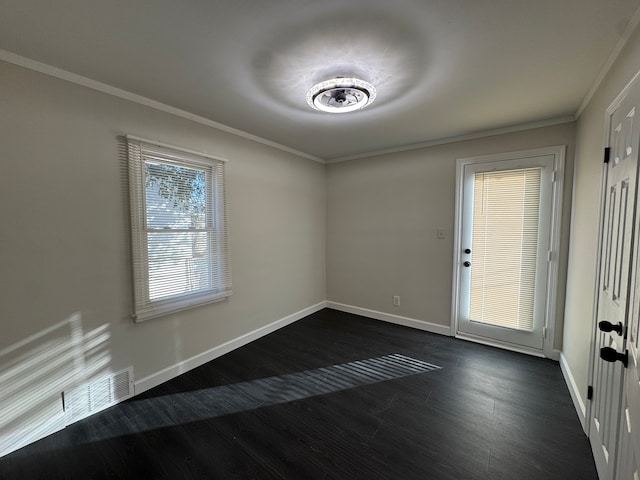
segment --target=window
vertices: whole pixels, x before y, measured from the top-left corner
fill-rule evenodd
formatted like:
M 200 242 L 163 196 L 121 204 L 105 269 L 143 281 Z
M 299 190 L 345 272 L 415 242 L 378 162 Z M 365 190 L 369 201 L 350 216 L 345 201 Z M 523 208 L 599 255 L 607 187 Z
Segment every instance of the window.
M 133 137 L 127 136 L 131 209 L 135 320 L 140 321 L 224 299 L 232 294 L 227 244 L 224 171 L 225 161 L 201 154 Z

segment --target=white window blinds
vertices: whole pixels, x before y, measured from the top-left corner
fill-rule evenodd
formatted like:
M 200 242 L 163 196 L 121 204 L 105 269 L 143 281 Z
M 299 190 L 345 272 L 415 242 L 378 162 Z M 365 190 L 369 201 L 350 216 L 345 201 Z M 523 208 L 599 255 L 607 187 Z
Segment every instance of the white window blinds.
M 519 170 L 482 173 L 475 173 L 474 186 L 470 314 L 471 321 L 526 331 L 533 331 L 534 295 L 535 289 L 540 197 L 541 168 Z
M 135 310 L 133 317 L 140 321 L 223 299 L 231 294 L 231 276 L 227 243 L 225 195 L 224 160 L 127 136 L 132 230 L 132 243 Z

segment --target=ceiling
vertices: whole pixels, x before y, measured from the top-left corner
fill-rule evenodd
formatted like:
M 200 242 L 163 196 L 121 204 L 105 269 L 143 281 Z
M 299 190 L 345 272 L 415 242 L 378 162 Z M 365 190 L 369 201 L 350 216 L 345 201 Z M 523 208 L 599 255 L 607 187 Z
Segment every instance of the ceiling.
M 58 0 L 0 0 L 0 49 L 145 97 L 326 161 L 537 122 L 549 122 L 575 115 L 608 61 L 635 24 L 640 0 L 295 0 Z M 313 110 L 306 104 L 305 93 L 314 83 L 336 76 L 357 76 L 376 85 L 378 99 L 364 110 L 336 115 Z

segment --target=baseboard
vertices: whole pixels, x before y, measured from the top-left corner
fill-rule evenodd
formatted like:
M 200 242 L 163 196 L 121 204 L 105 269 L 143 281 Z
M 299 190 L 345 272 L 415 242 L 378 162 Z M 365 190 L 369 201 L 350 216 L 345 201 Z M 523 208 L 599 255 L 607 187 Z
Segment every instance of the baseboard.
M 326 303 L 327 308 L 354 314 L 374 319 L 418 329 L 429 332 L 449 336 L 451 336 L 451 330 L 449 326 L 445 326 L 411 318 L 386 313 L 334 302 L 328 301 Z
M 572 373 L 565 356 L 561 352 L 560 357 L 560 366 L 571 397 L 583 429 L 587 433 L 586 407 L 583 401 Z
M 174 378 L 181 374 L 206 363 L 290 324 L 316 312 L 321 310 L 326 307 L 326 302 L 319 303 L 264 326 L 192 357 L 138 380 L 134 384 L 134 390 L 135 396 Z

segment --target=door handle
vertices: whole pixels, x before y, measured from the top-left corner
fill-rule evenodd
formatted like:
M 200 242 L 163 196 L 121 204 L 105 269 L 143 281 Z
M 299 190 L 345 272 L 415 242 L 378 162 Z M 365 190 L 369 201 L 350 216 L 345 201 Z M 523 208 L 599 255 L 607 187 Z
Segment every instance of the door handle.
M 471 265 L 472 264 L 468 261 L 466 261 L 462 264 L 466 267 L 470 267 Z
M 619 335 L 623 336 L 623 325 L 620 321 L 615 325 L 614 325 L 608 321 L 601 321 L 598 325 L 599 329 L 604 332 L 609 332 L 614 331 Z
M 608 347 L 604 347 L 600 349 L 600 356 L 602 360 L 613 363 L 617 361 L 621 361 L 626 369 L 628 365 L 628 351 L 625 351 L 625 353 L 621 353 L 617 352 L 614 348 Z

